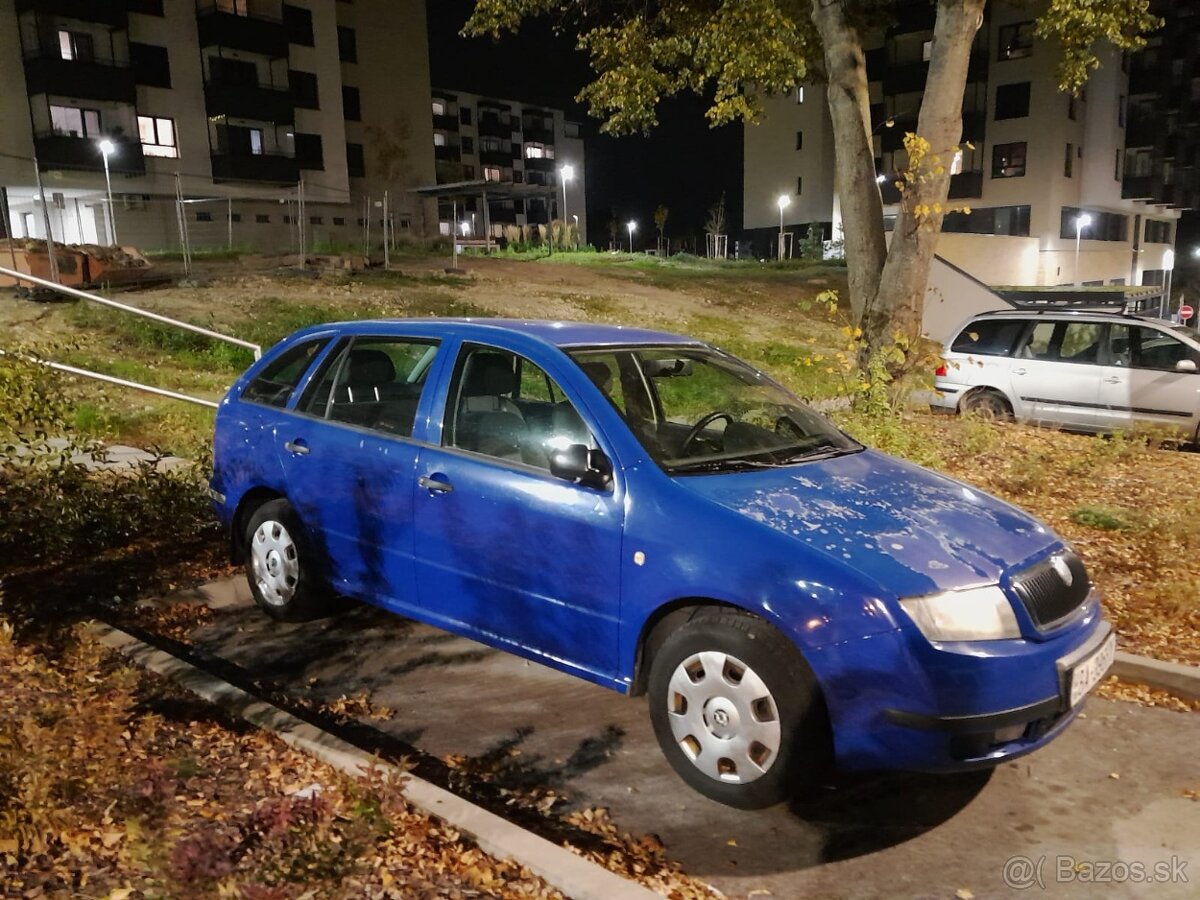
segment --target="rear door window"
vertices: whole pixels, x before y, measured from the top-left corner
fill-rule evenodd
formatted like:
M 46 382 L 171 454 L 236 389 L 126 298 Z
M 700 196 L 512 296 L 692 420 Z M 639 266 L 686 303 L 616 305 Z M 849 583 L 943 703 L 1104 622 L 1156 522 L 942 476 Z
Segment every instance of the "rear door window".
M 1019 319 L 986 319 L 970 323 L 955 339 L 951 347 L 951 352 L 984 355 L 1009 356 L 1017 340 L 1027 325 L 1027 320 Z
M 1104 328 L 1103 323 L 1081 322 L 1057 322 L 1043 321 L 1036 324 L 1023 344 L 1019 354 L 1020 358 L 1059 362 L 1095 364 L 1099 361 L 1099 351 Z
M 259 375 L 254 378 L 241 394 L 242 400 L 280 408 L 286 405 L 291 394 L 314 359 L 329 340 L 324 337 L 302 342 L 282 353 L 279 357 L 268 364 Z

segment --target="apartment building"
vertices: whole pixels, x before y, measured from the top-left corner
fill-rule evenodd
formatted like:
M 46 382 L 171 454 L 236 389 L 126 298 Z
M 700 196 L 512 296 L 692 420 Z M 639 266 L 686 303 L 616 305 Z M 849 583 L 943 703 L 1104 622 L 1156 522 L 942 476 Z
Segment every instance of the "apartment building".
M 1139 182 L 1142 163 L 1127 145 L 1131 123 L 1131 59 L 1111 49 L 1101 53 L 1101 64 L 1077 98 L 1057 90 L 1057 48 L 1033 37 L 1035 6 L 991 3 L 971 53 L 963 109 L 962 143 L 942 152 L 951 171 L 951 203 L 971 210 L 946 216 L 937 254 L 989 285 L 1159 284 L 1172 259 L 1175 228 L 1182 207 L 1195 201 L 1183 193 L 1163 191 L 1164 162 L 1158 166 L 1154 191 Z M 805 84 L 793 96 L 770 99 L 762 125 L 745 127 L 745 224 L 754 233 L 760 254 L 773 247 L 780 226 L 778 198 L 785 194 L 792 201 L 784 210 L 784 227 L 803 236 L 814 223 L 829 237 L 837 237 L 841 218 L 833 181 L 833 137 L 823 87 Z M 932 44 L 934 10 L 927 4 L 912 4 L 867 52 L 876 169 L 884 203 L 885 222 L 894 222 L 900 196 L 894 185 L 896 173 L 905 170 L 904 133 L 915 130 Z
M 494 183 L 497 189 L 489 200 L 485 226 L 481 198 L 464 198 L 457 208 L 458 219 L 474 236 L 483 236 L 487 227 L 492 238 L 502 237 L 504 226 L 545 224 L 555 219 L 577 223 L 581 237 L 587 234 L 583 139 L 580 124 L 567 119 L 563 111 L 538 105 L 434 88 L 431 104 L 437 183 L 444 185 L 480 181 L 481 192 Z M 453 204 L 443 199 L 438 210 L 439 228 L 444 235 L 451 231 L 456 210 Z M 554 191 L 522 190 L 520 186 L 558 189 Z
M 419 233 L 433 228 L 433 206 L 407 191 L 434 179 L 428 57 L 424 2 L 415 0 L 0 0 L 0 182 L 14 236 L 45 237 L 47 225 L 57 241 L 109 243 L 114 230 L 120 243 L 149 249 L 178 246 L 180 210 L 193 246 L 240 245 L 283 250 L 298 245 L 302 194 L 305 244 L 360 243 L 370 218 L 378 236 L 383 192 L 388 191 L 394 229 Z M 114 203 L 108 213 L 104 147 Z

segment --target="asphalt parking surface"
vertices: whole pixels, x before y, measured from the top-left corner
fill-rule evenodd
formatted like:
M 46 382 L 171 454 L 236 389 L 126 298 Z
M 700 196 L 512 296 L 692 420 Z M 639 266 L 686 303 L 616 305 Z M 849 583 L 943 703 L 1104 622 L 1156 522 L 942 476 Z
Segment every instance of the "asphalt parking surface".
M 372 704 L 395 710 L 391 719 L 369 723 L 435 756 L 450 754 L 500 759 L 505 782 L 552 788 L 580 807 L 607 807 L 618 828 L 636 835 L 656 834 L 687 872 L 714 885 L 728 897 L 931 897 L 1020 895 L 1064 897 L 1200 897 L 1200 803 L 1184 793 L 1200 790 L 1200 716 L 1090 698 L 1084 714 L 1053 744 L 1032 756 L 988 772 L 949 776 L 896 775 L 848 778 L 811 797 L 765 811 L 741 812 L 710 802 L 687 788 L 661 757 L 649 723 L 645 698 L 628 698 L 485 646 L 366 607 L 355 607 L 335 618 L 300 624 L 276 624 L 242 600 L 216 610 L 213 620 L 191 635 L 197 645 L 296 696 L 330 699 L 366 692 Z

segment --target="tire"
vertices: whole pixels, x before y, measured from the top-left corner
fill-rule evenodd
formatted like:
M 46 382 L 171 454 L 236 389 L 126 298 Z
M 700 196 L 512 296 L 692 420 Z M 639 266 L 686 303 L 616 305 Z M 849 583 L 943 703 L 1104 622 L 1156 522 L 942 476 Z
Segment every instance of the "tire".
M 982 417 L 998 421 L 1010 422 L 1014 419 L 1012 405 L 1000 392 L 992 389 L 979 389 L 964 396 L 960 404 L 960 413 L 974 413 Z
M 779 803 L 816 784 L 830 770 L 832 744 L 825 704 L 811 670 L 791 641 L 762 619 L 742 612 L 717 609 L 700 611 L 666 638 L 652 661 L 648 687 L 651 720 L 662 751 L 677 774 L 695 790 L 716 802 L 742 809 L 759 809 Z
M 306 621 L 330 612 L 332 594 L 317 570 L 304 527 L 291 505 L 284 499 L 274 499 L 257 508 L 249 520 L 243 538 L 246 575 L 256 604 L 271 617 L 281 621 Z

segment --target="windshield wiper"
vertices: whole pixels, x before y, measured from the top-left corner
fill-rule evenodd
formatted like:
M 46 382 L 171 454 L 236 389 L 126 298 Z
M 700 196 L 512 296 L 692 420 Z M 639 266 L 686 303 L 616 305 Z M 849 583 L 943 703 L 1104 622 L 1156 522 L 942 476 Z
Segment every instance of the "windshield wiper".
M 823 445 L 809 450 L 801 451 L 790 456 L 780 462 L 784 465 L 799 462 L 830 458 L 860 452 L 864 447 L 842 447 Z
M 753 468 L 765 468 L 772 469 L 777 468 L 781 464 L 746 458 L 727 458 L 729 459 L 705 460 L 680 464 L 668 467 L 670 474 L 680 474 L 698 472 L 709 472 Z

